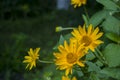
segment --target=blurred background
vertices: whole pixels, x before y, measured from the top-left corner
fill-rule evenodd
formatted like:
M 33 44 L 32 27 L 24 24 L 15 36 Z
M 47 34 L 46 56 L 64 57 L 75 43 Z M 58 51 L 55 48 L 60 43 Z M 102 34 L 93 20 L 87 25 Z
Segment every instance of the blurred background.
M 71 31 L 67 31 L 56 33 L 55 31 L 55 27 L 57 26 L 70 27 L 72 26 L 77 27 L 80 23 L 82 26 L 84 22 L 82 18 L 82 14 L 85 14 L 83 8 L 83 6 L 79 8 L 74 9 L 72 5 L 70 4 L 70 0 L 0 0 L 0 49 L 0 80 L 60 80 L 61 75 L 62 73 L 57 72 L 54 65 L 48 64 L 38 63 L 36 68 L 33 68 L 31 71 L 25 70 L 26 65 L 21 62 L 24 60 L 24 56 L 27 55 L 27 51 L 31 48 L 35 48 L 39 47 L 41 48 L 40 55 L 40 59 L 45 60 L 53 60 L 53 48 L 56 44 L 58 41 L 61 34 L 66 34 L 70 32 Z M 89 16 L 90 16 L 97 11 L 102 10 L 101 5 L 92 0 L 88 0 L 86 6 L 88 10 Z

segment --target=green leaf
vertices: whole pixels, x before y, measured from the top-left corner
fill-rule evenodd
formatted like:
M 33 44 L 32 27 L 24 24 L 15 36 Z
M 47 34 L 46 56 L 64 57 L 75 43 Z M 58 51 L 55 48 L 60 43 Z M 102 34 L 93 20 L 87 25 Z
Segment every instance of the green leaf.
M 106 36 L 107 38 L 118 43 L 120 43 L 120 36 L 116 35 L 118 34 L 111 33 L 107 33 Z
M 73 75 L 78 75 L 80 77 L 84 76 L 83 71 L 82 73 L 81 69 L 75 69 L 77 70 L 73 69 Z
M 91 60 L 93 60 L 95 57 L 95 55 L 93 55 L 92 51 L 89 51 L 87 55 L 86 56 L 86 60 L 85 58 L 86 61 Z
M 120 80 L 120 68 L 104 68 L 104 69 L 100 71 L 100 73 L 105 74 L 110 77 L 114 78 L 118 80 Z
M 107 62 L 110 68 L 111 67 L 115 67 L 120 66 L 120 45 L 115 44 L 111 43 L 112 44 L 108 44 L 104 50 L 103 53 Z
M 96 65 L 102 67 L 103 65 L 103 63 L 98 60 L 96 61 Z
M 82 16 L 85 23 L 85 25 L 87 25 L 88 27 L 89 23 L 88 25 L 88 20 L 86 16 L 86 15 L 83 14 Z
M 88 67 L 88 72 L 95 71 L 95 72 L 99 72 L 100 70 L 99 65 L 98 67 L 95 63 L 89 62 L 87 60 L 86 64 L 90 67 Z
M 114 17 L 110 15 L 108 15 L 108 16 L 105 21 L 104 21 L 102 25 L 104 30 L 104 31 L 109 32 L 116 33 L 118 36 L 120 33 L 120 21 Z
M 100 24 L 105 18 L 108 12 L 105 10 L 101 10 L 103 11 L 100 11 L 95 14 L 90 18 L 89 23 L 89 24 L 93 24 L 91 25 L 96 26 Z
M 71 37 L 73 36 L 69 33 L 70 34 L 67 34 L 64 36 L 61 35 L 59 40 L 57 44 L 53 47 L 54 50 L 58 49 L 57 48 L 60 44 L 63 45 L 64 44 L 64 40 L 68 41 L 69 42 L 70 37 Z
M 92 72 L 90 75 L 90 80 L 100 80 L 97 74 Z
M 59 44 L 63 44 L 65 39 L 64 38 L 62 35 L 60 35 Z
M 104 6 L 106 9 L 115 10 L 119 9 L 119 6 L 114 3 L 113 1 L 109 0 L 98 0 L 96 1 L 100 3 L 100 4 L 104 5 Z
M 56 50 L 59 45 L 64 43 L 64 39 L 65 40 L 63 36 L 61 35 L 59 40 L 57 44 L 52 48 L 55 50 Z
M 72 36 L 72 34 L 70 32 L 68 35 L 67 33 L 64 37 L 65 40 L 69 42 L 69 40 Z

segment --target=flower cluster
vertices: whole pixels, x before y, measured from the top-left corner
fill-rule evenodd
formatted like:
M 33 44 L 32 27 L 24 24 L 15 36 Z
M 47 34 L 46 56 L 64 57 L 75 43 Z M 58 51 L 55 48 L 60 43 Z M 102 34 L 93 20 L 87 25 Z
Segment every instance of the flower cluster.
M 88 54 L 88 50 L 92 50 L 90 51 L 95 52 L 95 48 L 99 45 L 103 43 L 104 42 L 98 39 L 103 35 L 103 32 L 98 32 L 100 31 L 98 27 L 94 28 L 92 24 L 89 25 L 83 25 L 83 28 L 82 26 L 78 26 L 78 28 L 63 28 L 60 26 L 59 26 L 56 28 L 56 32 L 63 31 L 61 30 L 73 29 L 73 31 L 71 33 L 72 36 L 69 39 L 69 41 L 65 40 L 63 43 L 63 44 L 58 45 L 58 50 L 57 52 L 53 52 L 53 54 L 55 58 L 53 62 L 57 67 L 57 69 L 61 70 L 65 70 L 65 76 L 62 76 L 62 80 L 77 80 L 76 76 L 71 79 L 69 78 L 69 74 L 72 74 L 73 72 L 74 67 L 78 66 L 79 67 L 85 67 L 85 63 L 86 61 L 84 57 Z M 29 68 L 30 71 L 33 67 L 36 67 L 36 60 L 38 60 L 41 62 L 47 63 L 49 62 L 45 61 L 39 60 L 39 55 L 38 53 L 40 49 L 41 48 L 36 48 L 34 51 L 31 47 L 29 52 L 28 50 L 28 55 L 30 56 L 25 56 L 25 61 L 24 59 L 23 63 L 27 63 L 27 64 L 26 68 L 30 67 Z M 71 0 L 71 4 L 74 5 L 74 8 L 81 6 L 82 4 L 86 4 L 86 0 Z
M 95 30 L 91 24 L 87 27 L 89 28 L 87 30 L 85 24 L 82 29 L 81 25 L 80 27 L 79 25 L 78 28 L 72 29 L 74 30 L 70 33 L 74 36 L 70 38 L 69 45 L 66 40 L 65 42 L 64 40 L 64 45 L 59 45 L 58 48 L 59 52 L 54 52 L 54 56 L 57 58 L 54 60 L 56 65 L 57 65 L 57 69 L 64 70 L 65 70 L 65 75 L 68 76 L 70 74 L 72 74 L 72 70 L 75 65 L 77 65 L 81 67 L 84 67 L 85 66 L 84 62 L 86 61 L 81 59 L 83 58 L 81 57 L 84 57 L 88 52 L 88 50 L 90 50 L 94 52 L 96 47 L 102 43 L 104 42 L 100 40 L 97 40 L 104 34 L 101 32 L 99 32 L 99 28 L 97 27 Z

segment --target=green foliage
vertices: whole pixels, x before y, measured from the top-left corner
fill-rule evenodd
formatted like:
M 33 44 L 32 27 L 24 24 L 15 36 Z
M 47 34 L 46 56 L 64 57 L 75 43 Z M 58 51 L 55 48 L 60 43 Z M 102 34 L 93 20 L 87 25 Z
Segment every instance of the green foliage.
M 118 68 L 105 68 L 99 72 L 105 75 L 113 78 L 119 80 L 120 78 L 120 71 L 119 73 L 120 69 Z
M 111 0 L 95 0 L 98 2 L 102 4 L 103 6 L 104 4 L 104 8 L 112 10 L 115 10 L 120 9 L 120 7 Z
M 120 34 L 120 21 L 114 17 L 108 14 L 108 15 L 102 25 L 104 30 L 106 31 L 104 32 L 110 32 L 114 33 L 118 35 L 120 35 L 119 32 Z
M 100 80 L 97 74 L 93 72 L 90 74 L 90 80 Z
M 0 18 L 3 19 L 14 19 L 14 20 L 18 18 L 31 17 L 46 14 L 44 13 L 48 13 L 55 9 L 55 0 L 54 0 L 51 2 L 50 0 L 46 0 L 45 2 L 41 0 L 37 0 L 33 1 L 29 0 L 12 0 L 14 1 L 6 0 L 0 0 L 0 13 L 1 11 L 0 16 Z
M 104 56 L 105 56 L 106 60 L 108 63 L 109 67 L 115 67 L 120 66 L 120 57 L 119 59 L 120 55 L 120 45 L 115 44 L 111 43 L 112 44 L 107 45 L 103 52 Z
M 67 34 L 64 36 L 61 35 L 59 40 L 56 46 L 52 48 L 55 50 L 57 49 L 59 45 L 63 45 L 63 44 L 66 39 L 67 42 L 72 35 L 71 34 Z
M 86 63 L 88 66 L 88 72 L 96 72 L 96 73 L 100 71 L 100 67 L 98 66 L 94 63 L 90 62 L 86 62 Z
M 95 59 L 95 55 L 90 51 L 89 50 L 89 54 L 87 54 L 85 59 L 88 61 L 91 60 Z
M 117 34 L 111 33 L 106 33 L 106 37 L 111 40 L 115 42 L 120 43 L 120 38 Z
M 24 49 L 25 46 L 24 45 L 26 37 L 27 39 L 26 35 L 22 34 L 15 34 L 11 36 L 13 37 L 10 38 L 12 38 L 14 42 L 11 43 L 13 44 L 7 45 L 9 44 L 4 44 L 6 45 L 4 50 L 5 51 L 1 53 L 1 55 L 0 62 L 4 64 L 0 64 L 1 67 L 0 68 L 1 72 L 3 68 L 10 69 L 11 67 L 12 70 L 19 71 L 19 67 L 20 69 L 22 65 L 23 66 L 21 63 L 21 60 L 23 59 L 17 59 L 21 57 L 19 56 L 23 56 L 19 54 L 21 53 L 22 49 Z M 4 62 L 5 63 L 2 62 L 3 60 Z M 12 45 L 14 46 L 11 46 Z
M 94 26 L 98 26 L 102 21 L 103 23 L 103 21 L 105 18 L 107 14 L 107 11 L 106 10 L 102 10 L 98 12 L 91 17 L 89 21 L 89 24 L 92 24 Z

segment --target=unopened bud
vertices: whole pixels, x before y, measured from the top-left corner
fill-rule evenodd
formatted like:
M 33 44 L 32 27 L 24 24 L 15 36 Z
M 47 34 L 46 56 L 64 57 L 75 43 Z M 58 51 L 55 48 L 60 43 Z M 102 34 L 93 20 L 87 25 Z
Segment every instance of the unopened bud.
M 62 29 L 62 26 L 57 26 L 55 30 L 55 32 L 59 32 L 62 31 L 63 27 Z

